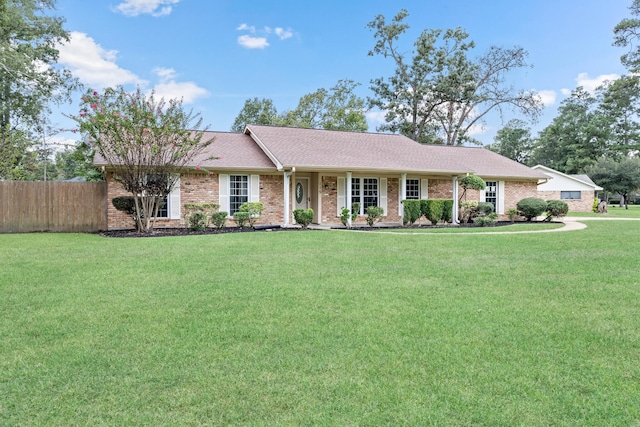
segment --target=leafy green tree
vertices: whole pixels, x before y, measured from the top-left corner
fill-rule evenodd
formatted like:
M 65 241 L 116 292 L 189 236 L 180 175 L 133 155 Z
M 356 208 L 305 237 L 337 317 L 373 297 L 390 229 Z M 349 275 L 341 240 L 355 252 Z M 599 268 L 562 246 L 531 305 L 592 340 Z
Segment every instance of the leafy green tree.
M 564 100 L 559 108 L 559 115 L 539 135 L 530 163 L 535 164 L 541 164 L 564 173 L 572 174 L 583 173 L 585 169 L 606 153 L 609 139 L 609 126 L 604 116 L 597 111 L 598 101 L 580 86 L 568 98 Z
M 623 47 L 629 47 L 629 51 L 621 56 L 621 62 L 630 72 L 638 72 L 640 69 L 640 45 L 637 44 L 638 37 L 640 36 L 640 11 L 640 0 L 633 0 L 632 4 L 629 8 L 633 17 L 624 19 L 617 24 L 614 28 L 614 46 Z
M 492 151 L 523 164 L 527 164 L 531 154 L 534 145 L 534 141 L 531 135 L 531 130 L 524 121 L 517 119 L 512 119 L 501 129 L 499 130 L 494 138 L 495 143 L 487 147 Z
M 607 152 L 607 156 L 615 158 L 621 158 L 637 152 L 640 148 L 640 78 L 635 75 L 628 75 L 607 83 L 600 88 L 601 99 L 599 109 L 610 130 L 609 141 Z
M 69 100 L 71 92 L 79 86 L 77 80 L 72 77 L 70 71 L 56 67 L 59 53 L 56 48 L 58 44 L 68 40 L 68 33 L 63 27 L 63 18 L 51 16 L 50 12 L 55 6 L 55 0 L 0 0 L 0 151 L 1 171 L 0 179 L 15 178 L 16 174 L 9 174 L 5 171 L 20 169 L 20 160 L 25 157 L 25 150 L 32 145 L 36 125 L 45 123 L 50 103 L 59 103 Z
M 284 113 L 280 119 L 280 124 L 285 126 L 309 128 L 363 132 L 368 129 L 365 113 L 365 100 L 355 95 L 354 90 L 359 84 L 351 80 L 339 80 L 336 85 L 328 90 L 322 88 L 301 98 L 296 109 Z
M 55 154 L 55 173 L 58 180 L 67 180 L 79 177 L 89 182 L 95 182 L 103 180 L 102 174 L 100 170 L 93 166 L 94 149 L 81 141 L 73 148 L 68 148 Z
M 369 55 L 381 55 L 394 61 L 396 68 L 393 76 L 387 79 L 379 78 L 370 81 L 375 97 L 369 98 L 369 108 L 378 108 L 385 112 L 386 123 L 378 127 L 379 131 L 397 132 L 421 143 L 437 143 L 449 145 L 460 145 L 466 142 L 474 142 L 470 136 L 470 129 L 481 124 L 484 117 L 491 111 L 511 106 L 534 117 L 540 112 L 541 101 L 534 93 L 525 91 L 515 92 L 506 82 L 507 73 L 514 69 L 526 67 L 526 51 L 519 47 L 508 49 L 493 47 L 485 55 L 471 61 L 468 56 L 476 44 L 469 40 L 467 32 L 460 28 L 444 30 L 424 30 L 414 43 L 415 49 L 408 59 L 402 47 L 398 45 L 400 38 L 410 27 L 402 21 L 409 15 L 403 8 L 389 24 L 381 14 L 367 25 L 375 34 L 376 43 Z
M 622 195 L 621 206 L 624 200 L 625 207 L 628 209 L 628 204 L 629 194 L 640 188 L 640 158 L 630 158 L 626 157 L 618 161 L 608 158 L 601 158 L 596 164 L 589 167 L 586 171 L 590 178 L 608 192 Z
M 279 122 L 277 111 L 271 99 L 262 99 L 255 98 L 251 99 L 247 99 L 241 111 L 235 119 L 231 129 L 232 132 L 241 133 L 247 124 L 268 125 L 277 125 Z
M 150 231 L 154 225 L 153 219 L 157 216 L 159 206 L 172 190 L 179 177 L 214 140 L 204 138 L 204 132 L 208 129 L 190 131 L 201 127 L 202 121 L 198 114 L 185 111 L 181 101 L 172 99 L 167 102 L 163 99 L 156 101 L 153 93 L 146 97 L 139 88 L 135 93 L 128 93 L 121 87 L 117 89 L 108 88 L 101 94 L 89 91 L 82 99 L 80 115 L 71 117 L 78 123 L 80 131 L 88 137 L 87 144 L 101 156 L 114 173 L 114 178 L 121 183 L 124 189 L 133 195 L 135 202 L 137 227 L 138 231 Z

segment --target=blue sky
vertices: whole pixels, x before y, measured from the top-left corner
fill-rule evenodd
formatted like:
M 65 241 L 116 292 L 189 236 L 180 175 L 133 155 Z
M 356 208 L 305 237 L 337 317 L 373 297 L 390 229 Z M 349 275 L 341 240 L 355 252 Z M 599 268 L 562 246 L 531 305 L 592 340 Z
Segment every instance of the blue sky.
M 476 43 L 475 54 L 480 55 L 491 45 L 508 48 L 517 45 L 527 49 L 532 68 L 511 73 L 509 83 L 520 89 L 531 89 L 540 92 L 546 106 L 540 122 L 533 126 L 534 134 L 551 122 L 561 101 L 579 85 L 591 90 L 605 79 L 615 78 L 625 72 L 618 59 L 624 50 L 612 46 L 613 28 L 622 18 L 629 17 L 630 0 L 457 0 L 390 1 L 386 0 L 263 1 L 231 0 L 58 0 L 56 13 L 66 19 L 65 28 L 71 32 L 71 42 L 60 47 L 60 63 L 71 70 L 87 87 L 99 90 L 109 86 L 122 85 L 131 90 L 138 86 L 166 97 L 182 97 L 186 106 L 200 113 L 212 130 L 228 131 L 246 100 L 254 97 L 271 99 L 279 112 L 295 108 L 301 96 L 322 88 L 330 89 L 342 78 L 361 83 L 356 92 L 361 97 L 371 96 L 370 79 L 391 76 L 395 67 L 391 60 L 367 54 L 374 44 L 373 33 L 365 26 L 380 13 L 389 20 L 403 7 L 411 14 L 405 21 L 411 27 L 399 43 L 408 53 L 419 33 L 426 29 L 464 27 Z M 489 144 L 503 122 L 494 114 L 475 137 Z M 57 112 L 75 113 L 78 108 L 79 92 L 72 105 L 56 111 L 53 120 L 61 128 L 72 124 Z M 369 131 L 374 131 L 381 118 L 381 112 L 369 112 Z

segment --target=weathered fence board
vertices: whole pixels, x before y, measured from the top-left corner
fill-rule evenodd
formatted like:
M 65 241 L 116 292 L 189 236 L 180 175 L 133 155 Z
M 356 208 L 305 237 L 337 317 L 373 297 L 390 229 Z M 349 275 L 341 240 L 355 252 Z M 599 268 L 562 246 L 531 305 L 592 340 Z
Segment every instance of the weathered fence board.
M 35 182 L 5 181 L 0 183 L 0 233 L 36 232 L 40 231 L 61 232 L 92 232 L 107 229 L 107 188 L 106 183 L 58 182 Z

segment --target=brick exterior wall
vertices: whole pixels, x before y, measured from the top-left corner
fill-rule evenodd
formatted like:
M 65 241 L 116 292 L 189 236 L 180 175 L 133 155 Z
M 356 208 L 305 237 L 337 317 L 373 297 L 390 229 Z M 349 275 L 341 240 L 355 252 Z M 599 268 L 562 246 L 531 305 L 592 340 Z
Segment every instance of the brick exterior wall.
M 595 196 L 595 191 L 587 191 L 583 190 L 581 193 L 581 199 L 571 200 L 563 200 L 568 203 L 569 208 L 569 212 L 592 212 L 593 208 L 593 204 Z M 546 200 L 561 200 L 561 191 L 538 191 L 537 197 Z
M 219 202 L 219 173 L 188 173 L 181 176 L 180 184 L 180 200 L 181 220 L 160 218 L 156 220 L 156 227 L 185 227 L 183 204 L 188 203 Z M 260 175 L 260 200 L 264 205 L 264 212 L 256 224 L 282 224 L 284 220 L 284 199 L 283 192 L 284 178 L 282 174 Z M 320 184 L 321 224 L 336 224 L 341 222 L 337 212 L 337 176 L 322 175 Z M 537 183 L 506 181 L 504 191 L 504 204 L 505 212 L 515 207 L 518 201 L 527 197 L 538 197 L 546 199 L 559 199 L 559 192 L 546 192 L 551 194 L 547 195 L 537 191 Z M 129 229 L 134 228 L 133 220 L 126 214 L 115 209 L 110 201 L 113 197 L 130 195 L 120 184 L 114 181 L 112 174 L 107 174 L 108 190 L 108 229 Z M 382 222 L 401 223 L 402 219 L 398 212 L 400 178 L 387 178 L 387 208 Z M 452 199 L 452 182 L 450 178 L 430 178 L 428 182 L 428 198 Z M 583 201 L 568 201 L 571 211 L 586 211 L 591 210 L 594 195 L 583 191 Z M 468 190 L 466 200 L 480 200 L 480 190 Z M 366 216 L 359 216 L 354 223 L 361 224 L 366 223 Z M 227 221 L 227 226 L 236 226 L 232 218 Z M 295 181 L 292 176 L 290 191 Z M 292 214 L 289 223 L 294 224 Z M 311 179 L 310 186 L 315 187 Z M 463 190 L 459 187 L 459 196 Z

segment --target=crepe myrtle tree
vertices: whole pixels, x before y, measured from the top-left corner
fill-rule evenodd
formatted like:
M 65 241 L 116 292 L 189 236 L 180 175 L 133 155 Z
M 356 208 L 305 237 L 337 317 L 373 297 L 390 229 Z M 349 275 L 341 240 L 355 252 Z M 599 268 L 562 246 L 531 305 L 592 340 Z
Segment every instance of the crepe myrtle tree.
M 153 92 L 146 96 L 139 88 L 134 92 L 130 93 L 119 87 L 105 89 L 102 94 L 89 90 L 82 98 L 79 115 L 70 117 L 77 122 L 80 132 L 85 135 L 86 141 L 114 172 L 114 179 L 121 183 L 124 189 L 134 195 L 137 230 L 147 233 L 153 229 L 160 205 L 173 188 L 182 172 L 193 167 L 195 160 L 210 160 L 198 158 L 214 140 L 203 137 L 207 128 L 195 131 L 203 124 L 200 115 L 184 109 L 181 100 L 156 100 Z

